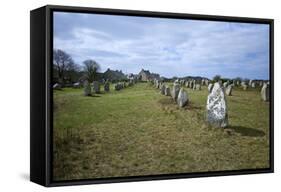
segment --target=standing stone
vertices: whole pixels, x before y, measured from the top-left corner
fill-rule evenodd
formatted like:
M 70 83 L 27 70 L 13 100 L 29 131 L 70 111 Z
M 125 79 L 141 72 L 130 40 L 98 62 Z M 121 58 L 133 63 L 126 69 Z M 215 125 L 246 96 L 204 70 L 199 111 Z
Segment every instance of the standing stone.
M 93 89 L 94 93 L 100 93 L 100 85 L 98 81 L 94 81 L 93 84 Z
M 158 87 L 161 91 L 161 88 L 163 84 L 164 83 L 160 82 Z
M 180 90 L 180 85 L 176 83 L 175 82 L 172 90 L 171 95 L 175 102 L 176 100 L 177 102 L 177 98 Z
M 193 86 L 193 90 L 201 90 L 201 84 L 196 84 Z
M 244 84 L 242 84 L 242 86 L 243 90 L 247 90 L 248 89 L 248 85 Z
M 252 82 L 251 87 L 253 88 L 257 87 L 256 86 L 255 82 Z
M 110 85 L 108 81 L 106 81 L 104 85 L 104 90 L 105 92 L 109 92 L 110 90 Z
M 250 87 L 252 83 L 252 80 L 250 80 L 248 84 Z
M 205 85 L 208 86 L 209 82 L 209 80 L 207 78 L 205 81 Z
M 165 93 L 165 85 L 163 84 L 161 84 L 160 92 L 163 96 Z
M 206 105 L 207 111 L 207 122 L 212 125 L 216 127 L 221 127 L 223 128 L 227 126 L 228 124 L 228 119 L 227 106 L 226 99 L 224 91 L 224 89 L 221 85 L 220 83 L 216 82 L 213 87 L 212 92 L 208 95 L 207 102 L 207 107 Z
M 83 84 L 84 88 L 84 96 L 91 96 L 91 85 L 90 84 L 86 79 Z
M 165 95 L 167 96 L 171 96 L 170 86 L 169 88 L 169 86 L 165 86 Z
M 232 94 L 233 85 L 228 85 L 226 89 L 226 95 L 231 96 Z
M 261 90 L 261 96 L 263 101 L 269 101 L 269 85 L 266 83 L 265 82 Z
M 186 81 L 185 83 L 185 87 L 187 87 L 188 89 L 189 85 L 189 81 Z
M 224 82 L 223 85 L 224 89 L 225 88 L 228 86 L 228 82 Z
M 188 96 L 186 91 L 182 88 L 181 88 L 178 95 L 177 102 L 180 108 L 181 107 L 185 107 L 183 106 L 187 105 L 188 101 Z
M 208 86 L 208 92 L 211 93 L 212 92 L 213 84 L 211 82 Z

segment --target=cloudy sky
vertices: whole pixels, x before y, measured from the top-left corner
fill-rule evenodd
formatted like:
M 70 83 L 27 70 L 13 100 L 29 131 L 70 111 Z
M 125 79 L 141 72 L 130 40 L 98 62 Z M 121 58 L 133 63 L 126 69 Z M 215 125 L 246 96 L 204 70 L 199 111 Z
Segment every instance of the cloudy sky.
M 87 59 L 92 59 L 96 61 L 100 64 L 102 73 L 108 68 L 121 70 L 126 73 L 137 73 L 143 68 L 166 77 L 196 75 L 211 78 L 217 74 L 230 78 L 239 77 L 254 79 L 268 79 L 269 75 L 269 25 L 261 24 L 254 24 L 222 22 L 170 19 L 139 17 L 117 16 L 90 14 L 68 13 L 56 12 L 54 15 L 54 48 L 63 50 L 70 54 L 77 64 L 82 65 L 82 62 Z

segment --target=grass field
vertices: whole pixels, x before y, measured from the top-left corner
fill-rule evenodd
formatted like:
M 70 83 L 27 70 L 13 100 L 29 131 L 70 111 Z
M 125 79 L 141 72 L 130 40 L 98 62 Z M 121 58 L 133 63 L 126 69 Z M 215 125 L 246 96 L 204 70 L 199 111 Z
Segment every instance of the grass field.
M 92 97 L 84 97 L 82 89 L 65 88 L 61 91 L 54 91 L 54 126 L 53 130 L 54 146 L 53 162 L 54 168 L 53 172 L 54 180 L 63 180 L 97 178 L 123 176 L 181 173 L 264 168 L 269 168 L 269 103 L 261 101 L 260 88 L 245 91 L 235 87 L 232 96 L 227 97 L 230 126 L 226 129 L 212 128 L 205 124 L 206 103 L 208 93 L 206 85 L 200 92 L 187 89 L 191 103 L 186 107 L 181 109 L 173 102 L 171 98 L 160 94 L 158 90 L 148 83 L 140 83 L 119 91 L 114 91 L 112 87 L 109 93 L 99 94 Z

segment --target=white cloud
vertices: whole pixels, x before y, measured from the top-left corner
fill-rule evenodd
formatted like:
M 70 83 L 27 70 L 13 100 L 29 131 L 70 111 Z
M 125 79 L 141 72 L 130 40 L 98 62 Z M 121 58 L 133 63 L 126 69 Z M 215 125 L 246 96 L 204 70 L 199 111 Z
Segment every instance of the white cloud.
M 122 71 L 135 73 L 139 72 L 142 67 L 169 77 L 174 76 L 199 75 L 211 77 L 217 74 L 232 77 L 240 76 L 252 78 L 268 78 L 269 36 L 269 28 L 265 25 L 246 24 L 219 22 L 176 20 L 170 19 L 164 19 L 136 18 L 132 21 L 127 17 L 117 18 L 123 28 L 109 29 L 104 29 L 102 24 L 98 27 L 75 24 L 69 29 L 72 38 L 61 38 L 54 33 L 54 44 L 55 48 L 62 49 L 71 54 L 76 61 L 81 64 L 83 60 L 90 59 L 94 59 L 101 64 L 102 70 L 106 70 L 109 67 L 115 69 L 121 69 Z M 87 17 L 80 17 L 81 20 L 87 19 L 89 23 L 95 20 L 95 16 L 87 15 Z M 108 24 L 113 21 L 107 17 L 103 22 Z

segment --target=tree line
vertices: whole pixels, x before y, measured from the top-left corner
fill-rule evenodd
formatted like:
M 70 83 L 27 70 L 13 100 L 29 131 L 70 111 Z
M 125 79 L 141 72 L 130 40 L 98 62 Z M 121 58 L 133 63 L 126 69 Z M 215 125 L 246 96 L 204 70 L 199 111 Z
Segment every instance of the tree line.
M 87 80 L 90 82 L 94 81 L 96 78 L 97 74 L 100 70 L 100 65 L 94 60 L 90 59 L 83 61 L 83 66 L 78 65 L 69 54 L 62 50 L 58 49 L 54 49 L 53 52 L 53 82 L 59 83 L 63 86 L 66 84 L 68 84 L 79 81 L 82 77 L 82 80 Z

